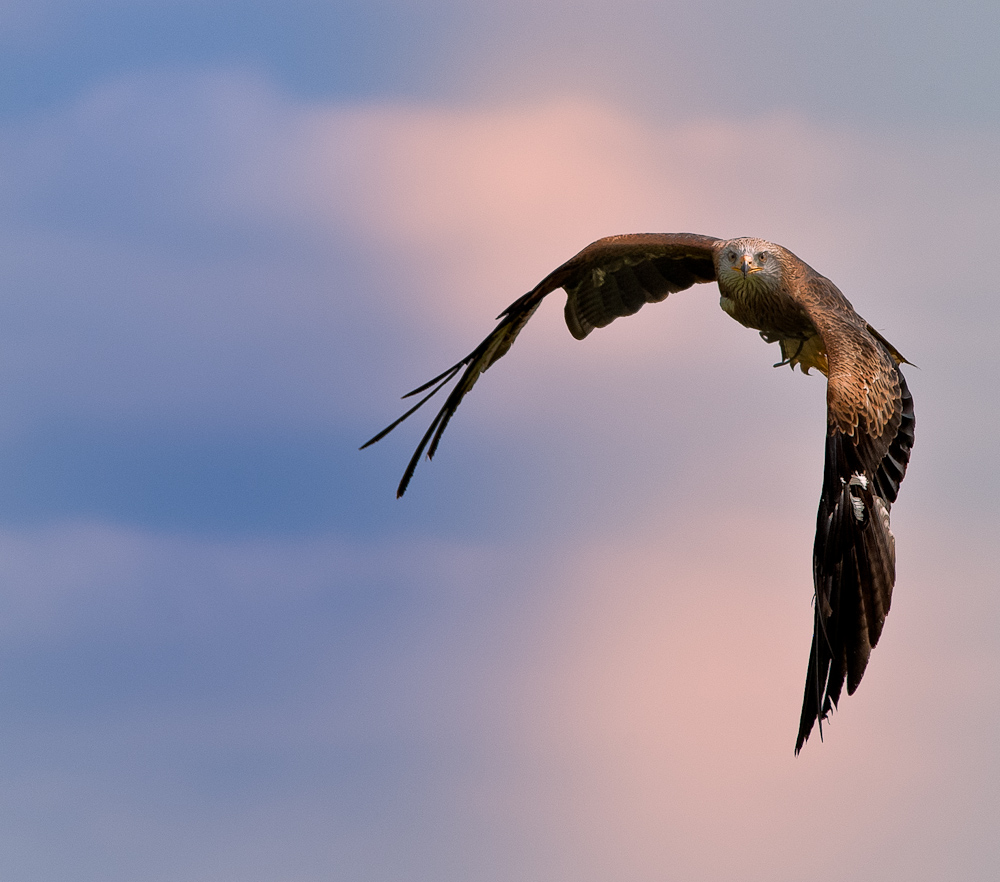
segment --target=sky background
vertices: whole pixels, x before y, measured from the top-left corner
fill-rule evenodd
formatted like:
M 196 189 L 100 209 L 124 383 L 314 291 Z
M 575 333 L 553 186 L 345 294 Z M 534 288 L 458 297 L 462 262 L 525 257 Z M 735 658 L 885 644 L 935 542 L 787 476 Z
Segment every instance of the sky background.
M 993 879 L 1000 865 L 1000 598 L 996 257 L 1000 174 L 1000 6 L 991 2 L 595 2 L 452 0 L 0 0 L 0 877 L 21 882 L 655 882 Z M 642 230 L 761 236 L 784 244 L 840 286 L 857 309 L 907 356 L 917 421 L 914 457 L 893 514 L 899 572 L 892 611 L 861 687 L 795 758 L 793 748 L 811 634 L 811 547 L 822 469 L 825 382 L 771 367 L 779 353 L 720 312 L 715 287 L 699 286 L 577 342 L 564 329 L 560 294 L 549 297 L 508 357 L 482 379 L 401 502 L 394 487 L 426 422 L 419 418 L 366 452 L 356 447 L 402 412 L 398 397 L 470 351 L 506 305 L 594 238 Z

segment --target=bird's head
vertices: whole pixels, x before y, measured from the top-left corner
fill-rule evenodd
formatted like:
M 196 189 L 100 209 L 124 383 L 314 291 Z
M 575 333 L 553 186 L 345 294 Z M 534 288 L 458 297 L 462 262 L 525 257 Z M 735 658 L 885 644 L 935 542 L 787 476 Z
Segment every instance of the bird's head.
M 716 252 L 716 270 L 719 281 L 731 288 L 765 288 L 774 289 L 781 281 L 782 265 L 780 258 L 781 247 L 765 240 L 754 238 L 739 238 L 724 242 Z

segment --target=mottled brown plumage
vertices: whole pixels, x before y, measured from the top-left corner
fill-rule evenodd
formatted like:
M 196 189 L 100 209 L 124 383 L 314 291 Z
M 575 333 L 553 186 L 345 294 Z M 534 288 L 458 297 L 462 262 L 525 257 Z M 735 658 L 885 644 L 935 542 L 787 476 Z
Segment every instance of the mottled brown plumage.
M 593 330 L 698 283 L 717 281 L 722 307 L 736 321 L 759 332 L 764 341 L 780 344 L 781 362 L 806 373 L 814 367 L 827 376 L 828 422 L 824 473 L 813 558 L 814 590 L 814 630 L 796 750 L 800 750 L 817 720 L 820 726 L 840 698 L 845 681 L 849 695 L 857 688 L 888 613 L 895 576 L 895 546 L 888 515 L 908 463 L 913 440 L 913 402 L 898 366 L 907 360 L 857 313 L 837 287 L 785 248 L 756 238 L 721 240 L 699 234 L 624 234 L 596 241 L 565 263 L 504 310 L 494 331 L 467 357 L 405 397 L 427 393 L 409 411 L 365 444 L 365 448 L 385 436 L 458 375 L 459 379 L 421 440 L 399 483 L 397 496 L 403 496 L 424 449 L 431 458 L 452 415 L 483 372 L 504 355 L 545 296 L 561 287 L 566 291 L 565 321 L 574 337 L 581 340 Z

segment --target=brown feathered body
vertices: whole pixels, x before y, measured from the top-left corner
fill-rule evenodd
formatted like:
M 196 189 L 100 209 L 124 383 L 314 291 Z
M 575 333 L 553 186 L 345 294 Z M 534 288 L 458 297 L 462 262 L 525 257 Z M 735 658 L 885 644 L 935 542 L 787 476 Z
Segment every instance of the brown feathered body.
M 498 326 L 471 354 L 409 395 L 427 393 L 414 407 L 363 446 L 376 442 L 402 422 L 455 377 L 461 375 L 415 451 L 396 493 L 402 496 L 424 449 L 431 458 L 453 413 L 482 373 L 504 355 L 545 296 L 562 287 L 566 292 L 565 321 L 576 339 L 696 283 L 718 282 L 722 310 L 742 324 L 759 332 L 763 340 L 780 345 L 782 361 L 807 373 L 814 367 L 827 376 L 827 426 L 824 475 L 813 556 L 814 632 L 795 752 L 800 750 L 817 720 L 821 724 L 837 703 L 846 682 L 849 695 L 857 688 L 888 613 L 895 577 L 895 541 L 889 527 L 889 513 L 909 461 L 914 425 L 912 400 L 898 366 L 907 360 L 857 313 L 836 286 L 783 247 L 755 238 L 722 240 L 696 233 L 616 235 L 593 243 L 549 275 L 501 314 Z

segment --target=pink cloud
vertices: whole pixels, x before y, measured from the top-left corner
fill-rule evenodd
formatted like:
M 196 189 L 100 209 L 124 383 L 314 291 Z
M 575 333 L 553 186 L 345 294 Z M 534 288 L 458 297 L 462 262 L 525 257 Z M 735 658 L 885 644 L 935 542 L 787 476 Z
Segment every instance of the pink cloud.
M 523 777 L 490 782 L 491 790 L 481 794 L 483 813 L 519 828 L 545 827 L 552 847 L 565 856 L 553 878 L 659 878 L 665 873 L 692 880 L 724 878 L 836 879 L 874 868 L 895 879 L 907 864 L 900 852 L 933 850 L 923 842 L 937 831 L 950 841 L 961 834 L 961 817 L 971 818 L 953 777 L 965 778 L 970 768 L 957 754 L 944 762 L 935 715 L 906 704 L 917 699 L 913 678 L 936 668 L 953 687 L 932 693 L 952 713 L 962 704 L 961 679 L 982 676 L 983 660 L 964 651 L 958 633 L 945 640 L 912 628 L 913 609 L 939 587 L 938 573 L 916 574 L 907 565 L 894 612 L 858 694 L 845 698 L 825 730 L 825 744 L 815 735 L 797 759 L 792 750 L 811 631 L 809 556 L 810 524 L 774 518 L 753 523 L 752 512 L 717 501 L 724 513 L 708 505 L 691 512 L 688 522 L 650 523 L 630 540 L 584 535 L 553 550 L 551 570 L 540 575 L 540 583 L 558 582 L 532 628 L 534 652 L 521 653 L 510 674 L 520 685 L 513 704 L 500 707 L 521 753 Z M 971 565 L 964 578 L 980 582 L 990 571 Z M 903 547 L 919 544 L 922 534 L 911 531 Z M 827 861 L 833 842 L 842 858 Z M 989 747 L 968 745 L 965 750 L 980 753 Z
M 331 222 L 340 233 L 364 236 L 422 266 L 424 288 L 433 285 L 436 310 L 461 315 L 487 297 L 509 298 L 593 239 L 616 232 L 690 229 L 724 235 L 781 233 L 789 213 L 799 214 L 849 173 L 844 145 L 793 121 L 775 118 L 753 125 L 709 122 L 672 127 L 653 124 L 590 101 L 567 100 L 538 106 L 464 110 L 384 106 L 303 111 L 295 126 L 289 153 L 286 197 L 299 207 Z
M 29 180 L 47 181 L 58 169 L 63 190 L 89 206 L 96 197 L 79 182 L 108 179 L 98 191 L 123 202 L 105 207 L 110 219 L 123 207 L 167 242 L 185 222 L 277 231 L 315 246 L 315 254 L 280 252 L 218 260 L 134 248 L 85 232 L 19 230 L 16 271 L 41 292 L 18 309 L 43 310 L 64 320 L 45 324 L 47 339 L 11 338 L 5 352 L 85 411 L 191 412 L 193 407 L 253 420 L 266 411 L 285 421 L 329 421 L 378 406 L 365 392 L 373 364 L 393 397 L 448 365 L 482 338 L 501 309 L 594 237 L 630 230 L 696 230 L 720 235 L 763 234 L 787 245 L 840 284 L 861 312 L 921 366 L 932 369 L 924 336 L 959 360 L 988 345 L 982 303 L 964 295 L 978 281 L 973 263 L 911 257 L 911 243 L 931 234 L 944 254 L 959 253 L 991 223 L 991 198 L 980 171 L 994 146 L 987 136 L 942 138 L 916 145 L 776 116 L 748 124 L 712 119 L 675 125 L 644 119 L 598 102 L 570 98 L 541 105 L 456 108 L 391 105 L 295 105 L 256 80 L 232 77 L 138 79 L 104 85 L 73 109 L 8 136 L 12 158 L 31 158 Z M 685 362 L 719 385 L 772 357 L 753 336 L 721 315 L 708 285 L 616 323 L 580 344 L 568 338 L 554 294 L 489 381 L 492 406 L 482 416 L 504 426 L 536 420 L 553 406 L 533 392 L 540 377 L 562 386 L 557 398 L 578 409 L 605 399 L 646 394 L 639 377 L 675 376 Z M 187 352 L 190 373 L 176 373 L 175 353 Z M 84 343 L 73 333 L 84 321 L 95 327 Z M 135 184 L 119 181 L 121 168 L 137 170 Z M 83 157 L 65 144 L 87 144 Z

